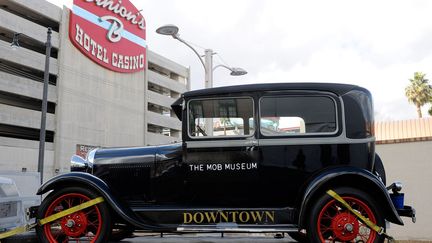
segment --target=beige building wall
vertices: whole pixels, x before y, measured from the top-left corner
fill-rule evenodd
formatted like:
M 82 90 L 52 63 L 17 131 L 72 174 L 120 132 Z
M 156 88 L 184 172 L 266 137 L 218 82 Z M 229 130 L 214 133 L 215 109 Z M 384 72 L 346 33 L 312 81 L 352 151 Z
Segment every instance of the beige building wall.
M 389 233 L 397 239 L 421 239 L 432 240 L 432 210 L 430 206 L 432 203 L 432 195 L 430 194 L 432 183 L 432 118 L 427 118 L 396 121 L 375 122 L 375 134 L 377 142 L 376 150 L 382 159 L 386 172 L 388 184 L 396 181 L 400 181 L 404 184 L 405 204 L 413 206 L 417 211 L 417 223 L 413 224 L 409 218 L 403 218 L 405 226 L 390 225 Z
M 188 91 L 189 79 L 189 69 L 174 62 L 158 54 L 148 50 L 148 61 L 149 59 L 148 69 L 146 73 L 147 86 L 146 99 L 147 106 L 146 121 L 148 130 L 146 134 L 146 144 L 153 145 L 164 144 L 181 141 L 181 122 L 171 109 L 171 104 L 175 102 L 180 96 L 184 92 Z
M 58 61 L 53 53 L 59 48 L 59 34 L 56 29 L 61 16 L 61 10 L 56 6 L 45 1 L 17 0 L 0 0 L 0 121 L 1 131 L 4 136 L 0 136 L 0 172 L 6 172 L 37 171 L 39 143 L 34 137 L 40 127 L 40 118 L 41 114 L 38 102 L 42 96 L 42 80 L 45 62 L 44 44 L 46 40 L 47 26 L 53 26 L 52 39 L 53 52 L 50 61 L 50 74 L 55 77 L 58 73 Z M 44 163 L 45 167 L 45 178 L 53 175 L 54 167 L 54 143 L 47 138 Z M 55 130 L 56 122 L 55 114 L 50 111 L 47 115 L 47 130 L 51 132 Z M 51 83 L 49 86 L 48 101 L 53 104 L 57 103 L 57 95 L 56 86 Z M 21 47 L 15 50 L 11 49 L 11 43 L 14 33 L 20 33 L 20 43 Z
M 408 142 L 432 140 L 432 117 L 425 118 L 405 120 L 389 121 L 375 122 L 375 135 L 378 143 L 382 144 L 387 143 L 393 143 Z
M 85 56 L 70 42 L 68 33 L 69 25 L 69 11 L 64 7 L 60 31 L 60 44 L 62 48 L 59 53 L 59 81 L 57 86 L 58 99 L 56 116 L 57 120 L 54 149 L 55 153 L 54 160 L 60 172 L 68 172 L 70 165 L 70 156 L 75 153 L 77 143 L 96 146 L 133 146 L 144 145 L 145 126 L 144 115 L 146 110 L 144 94 L 146 86 L 144 72 L 139 72 L 128 74 L 112 72 L 98 65 Z
M 403 192 L 405 193 L 405 204 L 414 206 L 417 212 L 417 223 L 413 224 L 409 218 L 403 218 L 406 226 L 399 226 L 392 224 L 388 232 L 397 239 L 417 239 L 432 240 L 432 195 L 431 191 L 432 183 L 432 141 L 425 141 L 421 142 L 398 143 L 390 144 L 385 144 L 377 145 L 376 150 L 382 159 L 385 167 L 387 178 L 387 183 L 389 184 L 395 181 L 401 181 L 404 186 Z

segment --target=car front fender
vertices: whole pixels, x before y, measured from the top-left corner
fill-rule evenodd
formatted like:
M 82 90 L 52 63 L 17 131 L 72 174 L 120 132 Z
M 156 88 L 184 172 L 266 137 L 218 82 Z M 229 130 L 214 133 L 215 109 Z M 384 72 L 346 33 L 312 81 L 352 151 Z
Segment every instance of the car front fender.
M 334 189 L 335 187 L 346 186 L 353 187 L 364 190 L 376 199 L 379 207 L 383 209 L 384 215 L 388 221 L 399 225 L 403 225 L 403 222 L 400 217 L 390 198 L 390 196 L 385 186 L 378 178 L 368 171 L 360 168 L 352 167 L 336 167 L 324 171 L 314 176 L 313 178 L 302 191 L 299 198 L 303 199 L 299 203 L 299 226 L 304 227 L 306 222 L 308 210 L 315 198 L 323 195 L 329 189 Z
M 117 215 L 127 222 L 133 225 L 138 228 L 142 229 L 151 230 L 160 230 L 163 228 L 156 225 L 148 224 L 144 223 L 136 218 L 133 213 L 129 208 L 123 206 L 111 192 L 108 185 L 103 181 L 99 178 L 87 173 L 81 172 L 69 172 L 71 173 L 62 174 L 55 177 L 49 180 L 42 185 L 37 191 L 37 195 L 41 195 L 50 191 L 69 186 L 80 186 L 89 188 L 94 190 L 100 194 Z

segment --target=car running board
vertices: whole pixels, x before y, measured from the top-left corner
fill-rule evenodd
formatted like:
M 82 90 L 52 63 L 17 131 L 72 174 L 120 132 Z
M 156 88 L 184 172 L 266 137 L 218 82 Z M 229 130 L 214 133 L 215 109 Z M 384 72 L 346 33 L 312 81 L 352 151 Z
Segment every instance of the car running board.
M 190 232 L 188 233 L 197 232 L 214 232 L 235 233 L 267 233 L 290 232 L 297 232 L 298 230 L 297 225 L 291 224 L 286 224 L 264 225 L 251 225 L 231 223 L 220 223 L 213 225 L 185 225 L 183 224 L 178 226 L 177 229 L 178 232 Z

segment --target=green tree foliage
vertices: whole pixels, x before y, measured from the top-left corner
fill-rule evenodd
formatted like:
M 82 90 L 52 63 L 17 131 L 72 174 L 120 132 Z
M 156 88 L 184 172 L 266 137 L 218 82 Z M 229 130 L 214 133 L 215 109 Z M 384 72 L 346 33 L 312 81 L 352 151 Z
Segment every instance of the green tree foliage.
M 429 115 L 432 116 L 432 97 L 430 101 L 431 105 L 431 106 L 428 111 Z
M 414 104 L 415 105 L 417 109 L 417 113 L 419 118 L 423 118 L 422 117 L 421 107 L 429 102 L 432 98 L 432 86 L 428 84 L 428 79 L 425 78 L 426 74 L 424 74 L 421 72 L 415 72 L 414 74 L 414 78 L 410 79 L 409 78 L 410 84 L 410 85 L 405 88 L 405 92 L 406 96 L 407 97 L 409 102 Z

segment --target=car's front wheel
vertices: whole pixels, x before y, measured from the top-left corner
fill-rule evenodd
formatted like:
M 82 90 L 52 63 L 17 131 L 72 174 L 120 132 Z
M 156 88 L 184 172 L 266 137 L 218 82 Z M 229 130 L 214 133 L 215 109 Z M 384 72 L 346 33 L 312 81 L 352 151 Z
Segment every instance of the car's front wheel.
M 310 213 L 311 213 L 308 225 L 307 234 L 310 242 L 353 242 L 376 243 L 383 242 L 384 238 L 376 232 L 372 230 L 360 220 L 357 217 L 338 201 L 326 194 L 324 194 L 312 207 Z M 377 204 L 373 198 L 364 192 L 353 188 L 340 188 L 335 190 L 353 209 L 371 221 L 378 226 L 385 227 L 385 220 L 379 209 Z
M 68 215 L 57 220 L 36 228 L 38 236 L 40 242 L 90 242 L 107 242 L 111 228 L 111 220 L 108 207 L 105 203 L 100 203 L 77 212 Z M 51 193 L 44 200 L 39 208 L 37 218 L 41 219 L 60 212 L 88 201 L 97 197 L 97 194 L 85 188 L 77 187 L 67 187 Z

